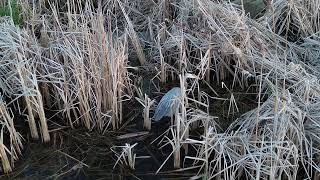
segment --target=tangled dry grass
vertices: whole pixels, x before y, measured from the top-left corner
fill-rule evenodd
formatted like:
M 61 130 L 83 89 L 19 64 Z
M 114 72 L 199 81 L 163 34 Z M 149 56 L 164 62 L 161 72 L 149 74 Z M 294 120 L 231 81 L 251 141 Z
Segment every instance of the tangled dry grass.
M 149 113 L 154 102 L 138 84 L 137 80 L 141 70 L 152 72 L 154 77 L 142 77 L 152 81 L 152 85 L 159 89 L 159 85 L 177 81 L 181 91 L 178 108 L 169 128 L 159 142 L 160 147 L 171 146 L 172 152 L 159 168 L 158 173 L 169 158 L 174 158 L 174 168 L 189 169 L 196 169 L 198 173 L 195 177 L 203 177 L 207 179 L 235 179 L 239 178 L 254 179 L 296 179 L 299 173 L 304 173 L 303 177 L 309 179 L 318 179 L 319 163 L 320 123 L 319 115 L 320 91 L 318 63 L 320 38 L 319 34 L 320 4 L 318 0 L 275 0 L 267 6 L 265 13 L 258 19 L 249 18 L 241 7 L 228 1 L 195 0 L 125 1 L 119 0 L 97 1 L 76 1 L 68 0 L 65 4 L 58 0 L 31 3 L 26 0 L 19 1 L 24 24 L 20 27 L 15 26 L 11 18 L 1 18 L 0 29 L 0 84 L 1 88 L 0 115 L 2 127 L 1 131 L 0 152 L 3 171 L 7 173 L 11 171 L 23 147 L 23 138 L 15 128 L 15 113 L 25 115 L 28 121 L 31 137 L 49 143 L 51 129 L 47 127 L 49 122 L 57 124 L 52 117 L 60 117 L 68 127 L 74 128 L 85 126 L 89 131 L 97 130 L 101 133 L 118 129 L 125 123 L 123 117 L 125 101 L 137 100 L 143 105 L 144 123 L 145 129 L 152 130 Z M 238 109 L 232 90 L 237 86 L 243 89 L 254 88 L 256 93 L 257 107 L 238 118 L 224 131 L 219 127 L 219 118 L 210 112 L 210 102 L 221 99 L 214 89 L 217 84 L 231 92 L 228 114 Z M 119 159 L 123 158 L 123 162 L 134 168 L 135 156 L 132 151 L 133 147 L 128 144 L 130 156 L 118 155 Z M 196 127 L 203 129 L 203 136 L 196 138 L 189 134 Z M 211 94 L 202 90 L 203 85 L 210 87 Z M 55 114 L 50 118 L 46 114 L 49 109 Z M 231 78 L 230 86 L 223 83 Z M 182 163 L 190 159 L 192 164 Z

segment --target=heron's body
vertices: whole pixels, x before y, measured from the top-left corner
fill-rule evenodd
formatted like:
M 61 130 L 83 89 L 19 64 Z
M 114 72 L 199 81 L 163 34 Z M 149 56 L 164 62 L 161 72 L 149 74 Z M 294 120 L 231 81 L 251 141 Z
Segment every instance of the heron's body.
M 174 87 L 163 96 L 158 105 L 156 109 L 155 113 L 153 117 L 155 121 L 159 121 L 164 117 L 169 117 L 173 116 L 173 115 L 179 107 L 179 98 L 181 94 L 181 89 L 178 87 Z

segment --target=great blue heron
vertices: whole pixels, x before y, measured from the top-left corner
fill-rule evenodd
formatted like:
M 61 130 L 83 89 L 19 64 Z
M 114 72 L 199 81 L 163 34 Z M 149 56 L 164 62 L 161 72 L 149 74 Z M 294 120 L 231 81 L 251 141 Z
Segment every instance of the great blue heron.
M 159 103 L 157 107 L 154 115 L 153 118 L 155 121 L 159 121 L 164 117 L 169 117 L 173 116 L 173 115 L 179 107 L 179 98 L 181 95 L 181 89 L 178 87 L 174 87 L 163 96 Z

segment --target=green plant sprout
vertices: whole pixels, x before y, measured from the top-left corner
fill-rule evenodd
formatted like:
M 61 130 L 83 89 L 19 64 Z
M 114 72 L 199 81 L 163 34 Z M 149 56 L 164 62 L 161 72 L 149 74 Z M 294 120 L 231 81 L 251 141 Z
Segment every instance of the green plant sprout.
M 0 6 L 0 17 L 9 16 L 12 18 L 15 25 L 21 25 L 22 23 L 22 19 L 20 13 L 21 15 L 21 8 L 19 4 L 18 5 L 17 0 L 10 0 L 8 4 L 6 5 Z

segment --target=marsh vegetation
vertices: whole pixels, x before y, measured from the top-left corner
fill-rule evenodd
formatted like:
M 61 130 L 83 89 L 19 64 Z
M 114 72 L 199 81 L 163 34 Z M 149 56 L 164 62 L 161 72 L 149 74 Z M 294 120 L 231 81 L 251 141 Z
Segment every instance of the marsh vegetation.
M 43 179 L 101 179 L 129 177 L 139 179 L 144 179 L 155 176 L 159 178 L 226 179 L 318 179 L 320 168 L 319 144 L 320 140 L 320 91 L 318 62 L 320 57 L 320 0 L 277 0 L 260 2 L 261 12 L 251 11 L 247 2 L 219 0 L 97 0 L 5 0 L 0 2 L 0 150 L 2 178 Z M 171 117 L 165 117 L 154 121 L 153 117 L 161 98 L 174 87 L 179 87 Z

